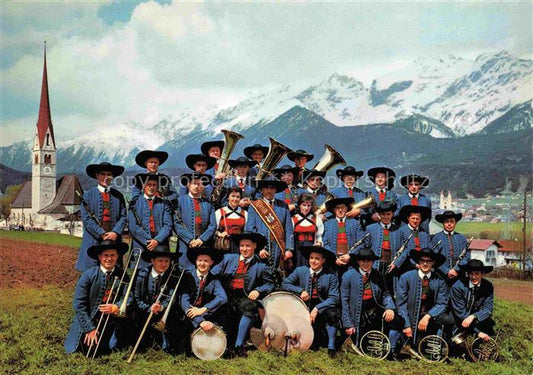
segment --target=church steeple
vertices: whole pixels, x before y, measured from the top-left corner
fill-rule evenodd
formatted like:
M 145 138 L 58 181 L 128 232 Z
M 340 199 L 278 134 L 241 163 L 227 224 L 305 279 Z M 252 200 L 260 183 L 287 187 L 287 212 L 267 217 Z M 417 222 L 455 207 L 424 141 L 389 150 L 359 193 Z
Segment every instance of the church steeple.
M 41 148 L 45 145 L 55 147 L 55 139 L 53 129 L 49 99 L 46 57 L 46 43 L 45 41 L 44 50 L 44 61 L 41 92 L 38 121 L 37 122 L 37 130 L 39 142 L 39 147 Z
M 45 41 L 44 58 L 44 62 L 39 112 L 35 135 L 34 144 L 32 152 L 32 211 L 36 213 L 51 204 L 56 194 L 56 156 L 57 152 L 54 135 L 50 108 L 48 88 L 46 57 L 46 43 Z

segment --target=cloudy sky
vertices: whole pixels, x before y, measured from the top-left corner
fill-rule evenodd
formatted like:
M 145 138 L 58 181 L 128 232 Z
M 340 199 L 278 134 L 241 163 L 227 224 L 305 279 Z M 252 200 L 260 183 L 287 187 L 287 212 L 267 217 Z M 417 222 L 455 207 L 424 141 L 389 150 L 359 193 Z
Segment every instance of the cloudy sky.
M 69 2 L 1 2 L 1 56 L 0 147 L 33 136 L 38 113 L 43 55 L 43 40 L 47 41 L 48 74 L 53 118 L 56 134 L 74 136 L 91 131 L 96 127 L 107 127 L 131 121 L 150 124 L 171 115 L 179 108 L 194 108 L 205 104 L 230 105 L 252 92 L 285 84 L 319 81 L 335 72 L 351 75 L 368 84 L 371 79 L 419 56 L 452 54 L 471 59 L 482 53 L 506 50 L 517 57 L 532 58 L 532 3 L 470 2 L 430 3 L 426 2 L 338 3 L 241 3 L 125 2 Z

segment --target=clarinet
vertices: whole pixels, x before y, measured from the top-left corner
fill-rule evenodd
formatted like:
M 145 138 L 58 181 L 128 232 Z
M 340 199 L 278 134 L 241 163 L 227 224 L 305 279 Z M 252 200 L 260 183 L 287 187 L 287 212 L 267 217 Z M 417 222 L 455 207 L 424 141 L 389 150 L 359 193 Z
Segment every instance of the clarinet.
M 463 249 L 458 258 L 453 268 L 456 268 L 466 255 L 470 245 L 473 240 L 474 237 L 471 237 L 470 239 Z
M 366 238 L 370 236 L 370 233 L 368 232 L 359 240 L 355 242 L 353 246 L 349 249 L 348 254 L 349 254 L 364 242 Z
M 136 222 L 139 227 L 142 227 L 142 222 L 134 206 L 135 206 L 136 202 L 138 198 L 136 200 L 135 198 L 130 201 L 126 198 L 125 197 L 128 208 L 133 214 Z
M 81 193 L 77 190 L 75 192 L 76 194 L 80 199 L 86 211 L 91 218 L 93 220 L 94 220 L 97 225 L 101 228 L 102 228 L 102 224 L 100 221 L 95 215 L 90 208 L 88 204 Z
M 401 246 L 398 250 L 396 254 L 389 265 L 387 270 L 386 273 L 390 273 L 394 264 L 394 263 L 401 255 L 405 249 L 408 243 L 413 236 L 413 233 L 411 233 L 409 237 L 406 240 Z

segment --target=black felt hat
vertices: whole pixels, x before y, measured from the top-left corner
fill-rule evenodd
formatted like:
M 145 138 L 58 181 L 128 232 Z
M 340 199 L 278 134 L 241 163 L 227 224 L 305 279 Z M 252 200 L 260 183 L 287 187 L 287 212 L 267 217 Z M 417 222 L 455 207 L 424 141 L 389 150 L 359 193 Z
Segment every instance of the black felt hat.
M 237 159 L 229 160 L 228 163 L 229 164 L 231 168 L 235 168 L 239 166 L 249 166 L 250 168 L 258 164 L 257 163 L 257 162 L 253 160 L 249 160 L 248 158 L 244 157 L 238 157 Z
M 203 154 L 188 154 L 186 158 L 186 163 L 189 168 L 193 170 L 194 170 L 194 164 L 199 161 L 205 161 L 207 165 L 207 169 L 211 169 L 216 163 L 216 159 L 212 157 L 207 156 Z
M 307 158 L 307 162 L 311 161 L 314 157 L 314 155 L 309 153 L 306 151 L 302 149 L 297 149 L 299 150 L 292 151 L 287 154 L 288 159 L 294 162 L 295 158 L 297 157 L 304 156 Z
M 284 165 L 279 168 L 273 170 L 272 173 L 278 178 L 280 178 L 283 173 L 293 173 L 294 176 L 297 176 L 299 172 L 299 168 L 290 166 L 291 165 L 285 164 L 287 165 Z
M 142 151 L 136 155 L 135 160 L 137 165 L 143 168 L 146 168 L 146 161 L 151 158 L 156 158 L 160 161 L 159 162 L 160 167 L 168 158 L 168 153 L 164 151 L 142 150 L 144 151 Z
M 378 203 L 376 207 L 375 206 L 375 211 L 379 213 L 390 211 L 395 212 L 397 208 L 397 204 L 395 202 L 391 201 L 385 201 Z
M 195 264 L 196 260 L 199 255 L 206 255 L 210 256 L 213 261 L 213 266 L 218 263 L 223 259 L 223 253 L 220 251 L 213 248 L 209 246 L 202 246 L 194 248 L 189 248 L 187 251 L 187 257 L 192 264 Z
M 364 175 L 364 171 L 357 171 L 354 167 L 350 166 L 346 166 L 345 168 L 336 170 L 336 176 L 342 180 L 344 176 L 349 175 L 357 177 L 361 177 Z
M 435 220 L 440 223 L 444 223 L 445 220 L 449 218 L 455 218 L 456 222 L 460 221 L 462 218 L 462 213 L 456 213 L 452 211 L 444 211 L 444 212 L 435 216 Z
M 167 257 L 171 259 L 171 260 L 176 259 L 179 255 L 178 253 L 170 251 L 170 247 L 168 245 L 164 245 L 160 244 L 155 248 L 151 251 L 144 249 L 141 254 L 141 258 L 146 262 L 150 262 L 152 258 L 161 257 Z
M 356 263 L 358 259 L 359 260 L 372 260 L 372 261 L 380 259 L 380 257 L 375 254 L 371 247 L 361 247 L 357 252 L 349 254 L 351 259 L 352 263 Z
M 483 262 L 481 260 L 475 259 L 470 259 L 468 263 L 464 266 L 460 266 L 461 271 L 469 272 L 474 271 L 480 271 L 484 273 L 489 273 L 493 270 L 494 266 L 485 266 Z
M 86 172 L 88 176 L 92 178 L 96 178 L 96 174 L 103 171 L 108 171 L 112 173 L 113 177 L 116 177 L 120 175 L 124 172 L 124 167 L 118 165 L 114 165 L 110 163 L 106 162 L 102 162 L 98 164 L 91 164 L 86 167 Z
M 256 250 L 254 251 L 258 252 L 263 249 L 264 249 L 268 242 L 266 238 L 262 235 L 260 233 L 252 232 L 243 232 L 243 233 L 236 235 L 232 235 L 230 238 L 238 247 L 241 240 L 246 239 L 250 240 L 255 243 L 256 243 Z
M 280 192 L 286 189 L 288 185 L 284 182 L 274 177 L 268 177 L 266 178 L 258 181 L 256 180 L 255 182 L 257 189 L 261 190 L 262 188 L 270 186 L 274 187 L 276 190 L 276 192 Z
M 343 198 L 336 198 L 328 200 L 325 202 L 327 211 L 332 212 L 332 214 L 335 207 L 336 205 L 342 204 L 346 205 L 348 208 L 355 203 L 355 201 L 353 197 L 347 197 Z
M 444 255 L 437 253 L 433 251 L 429 248 L 423 248 L 418 251 L 415 249 L 411 250 L 409 254 L 411 259 L 416 263 L 418 263 L 420 258 L 424 256 L 428 257 L 434 260 L 435 262 L 433 266 L 435 269 L 439 267 L 444 263 L 446 259 Z
M 220 148 L 221 153 L 222 151 L 225 143 L 221 140 L 217 141 L 212 141 L 204 142 L 201 146 L 201 151 L 204 155 L 209 156 L 208 152 L 211 147 L 216 147 Z
M 329 265 L 333 265 L 335 263 L 336 259 L 336 254 L 332 251 L 325 248 L 321 246 L 300 246 L 299 250 L 303 256 L 307 259 L 309 259 L 311 253 L 314 252 L 322 254 L 326 260 L 326 261 Z
M 105 250 L 114 249 L 118 252 L 119 255 L 124 255 L 128 250 L 128 244 L 123 242 L 119 242 L 108 240 L 104 240 L 98 244 L 88 248 L 87 253 L 90 258 L 98 260 L 98 255 Z
M 399 216 L 400 220 L 406 223 L 408 218 L 411 213 L 420 213 L 421 215 L 421 220 L 422 222 L 431 217 L 431 211 L 428 207 L 422 206 L 407 205 L 407 206 L 402 207 L 400 210 Z
M 269 150 L 269 147 L 258 144 L 254 144 L 254 145 L 246 147 L 243 152 L 249 159 L 252 159 L 252 156 L 253 152 L 259 150 L 263 152 L 263 156 L 266 156 Z
M 427 176 L 423 176 L 416 174 L 409 174 L 411 175 L 402 176 L 400 180 L 400 185 L 407 189 L 409 185 L 410 182 L 414 181 L 418 181 L 420 184 L 420 189 L 422 189 L 428 186 L 429 184 L 429 179 Z

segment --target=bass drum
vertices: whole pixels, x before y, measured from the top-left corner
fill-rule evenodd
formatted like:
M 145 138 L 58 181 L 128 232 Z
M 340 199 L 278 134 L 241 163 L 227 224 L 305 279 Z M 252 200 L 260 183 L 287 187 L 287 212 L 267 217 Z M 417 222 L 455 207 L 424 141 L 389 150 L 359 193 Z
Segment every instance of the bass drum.
M 312 344 L 314 338 L 314 334 L 309 315 L 307 305 L 298 297 L 290 292 L 279 291 L 270 294 L 263 299 L 263 304 L 265 311 L 265 318 L 262 325 L 262 330 L 267 347 L 288 352 L 293 351 L 302 352 L 308 350 Z M 259 348 L 265 346 L 255 344 Z
M 191 347 L 193 352 L 196 357 L 202 360 L 214 360 L 220 358 L 226 350 L 227 342 L 226 336 L 223 330 L 219 327 L 215 325 L 213 329 L 207 332 L 205 332 L 201 327 L 197 328 L 191 335 Z

